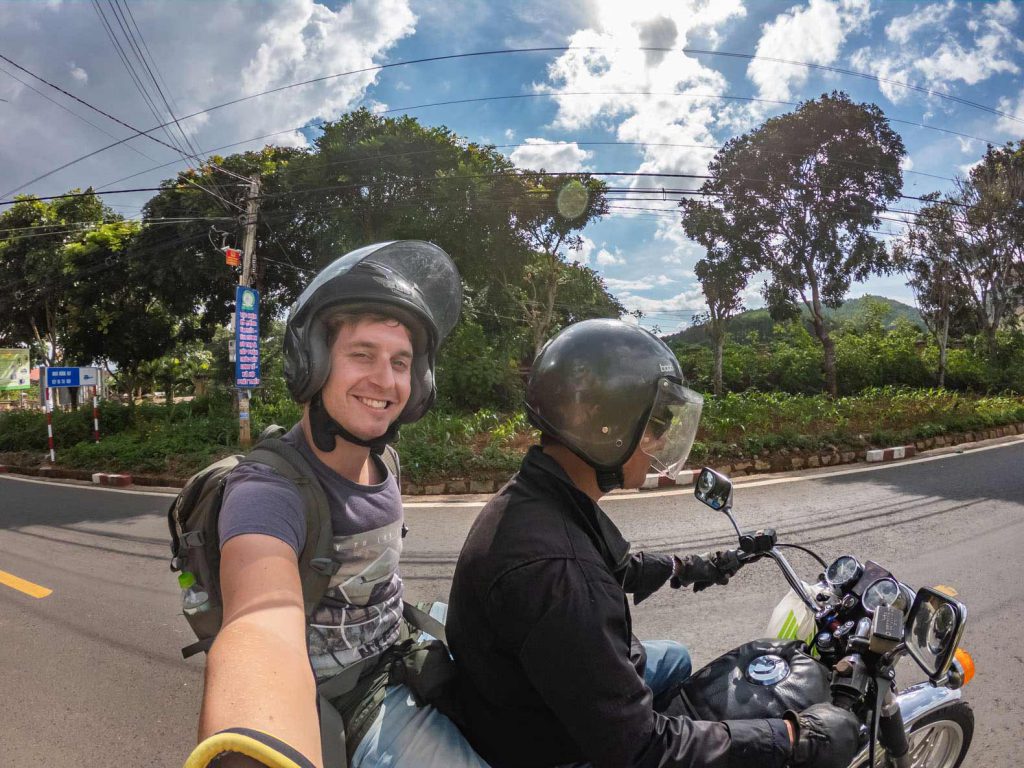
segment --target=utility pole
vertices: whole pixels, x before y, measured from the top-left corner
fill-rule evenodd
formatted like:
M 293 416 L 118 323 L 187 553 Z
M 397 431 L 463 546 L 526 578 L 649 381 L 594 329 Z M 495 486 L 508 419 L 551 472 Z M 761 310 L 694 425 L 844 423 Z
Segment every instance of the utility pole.
M 259 175 L 255 174 L 250 179 L 250 184 L 245 215 L 245 233 L 243 249 L 243 265 L 238 284 L 243 287 L 250 287 L 254 268 L 254 253 L 261 181 Z M 247 449 L 251 444 L 250 415 L 250 389 L 241 387 L 238 391 L 239 426 L 239 441 L 241 446 Z M 239 322 L 237 306 L 236 308 L 235 325 Z M 239 349 L 235 354 L 241 354 Z

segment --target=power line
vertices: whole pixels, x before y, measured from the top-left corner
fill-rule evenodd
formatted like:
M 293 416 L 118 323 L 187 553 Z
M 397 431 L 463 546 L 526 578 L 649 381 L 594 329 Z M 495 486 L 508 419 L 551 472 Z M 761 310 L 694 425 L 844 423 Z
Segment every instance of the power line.
M 138 135 L 145 135 L 152 140 L 181 154 L 186 154 L 180 149 L 134 127 L 114 116 L 74 95 L 57 85 L 34 73 L 0 53 L 1 59 L 23 72 L 113 121 L 133 131 Z M 241 210 L 241 207 L 194 182 L 190 181 L 191 183 L 227 204 Z M 5 197 L 23 188 L 33 182 L 29 182 L 0 195 Z
M 111 138 L 117 139 L 115 135 L 72 110 L 20 78 L 3 67 L 0 67 L 0 72 L 2 72 L 22 85 L 76 118 Z M 152 162 L 156 162 L 155 158 L 151 157 L 135 147 L 131 145 L 126 145 L 129 149 Z
M 90 196 L 97 196 L 98 193 L 91 191 L 76 193 L 66 193 L 57 195 L 45 196 L 26 195 L 22 200 L 15 199 L 7 200 L 0 200 L 0 205 L 12 205 L 21 202 L 41 200 L 48 200 L 83 197 Z M 130 189 L 108 190 L 101 194 L 121 194 L 130 193 L 188 189 L 184 186 L 174 187 L 164 187 L 134 188 Z
M 513 48 L 452 54 L 399 61 L 338 73 L 326 75 L 273 88 L 227 101 L 183 116 L 181 121 L 253 99 L 290 89 L 338 78 L 404 66 L 459 59 L 526 53 L 562 53 L 574 50 L 623 50 L 623 48 L 590 46 L 544 47 Z M 654 52 L 680 52 L 693 55 L 704 55 L 767 61 L 848 75 L 905 88 L 938 98 L 952 101 L 1020 122 L 1024 119 L 985 105 L 919 86 L 862 72 L 831 66 L 742 53 L 696 49 L 645 46 L 627 49 Z M 27 182 L 26 186 L 80 161 L 130 140 L 133 136 L 98 149 L 42 176 Z M 989 143 L 999 143 L 953 131 L 935 128 L 924 124 L 891 119 L 891 121 L 944 132 Z M 171 124 L 172 120 L 136 134 L 148 136 L 152 132 Z M 558 96 L 557 92 L 537 95 Z

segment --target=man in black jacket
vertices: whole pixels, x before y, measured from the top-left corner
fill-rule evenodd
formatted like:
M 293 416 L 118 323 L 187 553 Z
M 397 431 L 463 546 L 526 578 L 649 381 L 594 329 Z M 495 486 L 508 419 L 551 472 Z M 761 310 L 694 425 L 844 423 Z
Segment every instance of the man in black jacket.
M 462 726 L 474 747 L 495 768 L 526 768 L 587 762 L 599 768 L 701 766 L 776 768 L 787 765 L 843 768 L 858 749 L 858 721 L 849 713 L 824 703 L 777 720 L 695 721 L 684 716 L 675 692 L 683 666 L 678 649 L 669 653 L 677 668 L 652 676 L 643 646 L 633 640 L 627 592 L 638 602 L 670 580 L 674 587 L 693 584 L 695 589 L 726 581 L 740 566 L 735 552 L 681 558 L 635 552 L 596 502 L 613 487 L 638 488 L 651 467 L 673 478 L 685 461 L 696 432 L 703 398 L 684 387 L 678 362 L 665 344 L 648 332 L 620 321 L 594 320 L 570 326 L 547 344 L 535 361 L 527 393 L 527 414 L 542 434 L 541 446 L 530 449 L 517 475 L 483 508 L 465 543 L 453 578 L 448 617 L 448 639 L 459 671 Z M 652 691 L 650 684 L 656 676 L 667 690 Z

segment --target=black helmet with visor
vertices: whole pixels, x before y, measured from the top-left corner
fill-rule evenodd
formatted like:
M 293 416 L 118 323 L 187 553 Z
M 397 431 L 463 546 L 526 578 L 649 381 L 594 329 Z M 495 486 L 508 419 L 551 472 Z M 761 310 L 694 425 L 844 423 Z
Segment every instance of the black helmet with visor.
M 329 264 L 310 283 L 290 309 L 284 339 L 284 373 L 289 391 L 298 403 L 309 403 L 314 441 L 322 451 L 334 450 L 335 435 L 378 451 L 394 437 L 400 424 L 416 422 L 429 410 L 436 396 L 434 370 L 437 350 L 458 321 L 463 293 L 460 276 L 450 257 L 440 247 L 424 241 L 395 241 L 375 244 L 352 251 Z M 368 440 L 355 437 L 326 413 L 320 393 L 329 376 L 331 363 L 329 320 L 338 314 L 381 314 L 398 320 L 410 331 L 413 347 L 410 398 L 402 412 L 385 434 Z
M 564 329 L 547 343 L 534 361 L 526 393 L 527 413 L 532 423 L 544 434 L 558 440 L 595 469 L 599 486 L 604 492 L 623 485 L 622 467 L 639 447 L 650 457 L 652 468 L 673 479 L 682 468 L 695 438 L 703 402 L 701 395 L 687 388 L 677 359 L 665 343 L 646 330 L 618 320 L 600 319 L 580 322 Z

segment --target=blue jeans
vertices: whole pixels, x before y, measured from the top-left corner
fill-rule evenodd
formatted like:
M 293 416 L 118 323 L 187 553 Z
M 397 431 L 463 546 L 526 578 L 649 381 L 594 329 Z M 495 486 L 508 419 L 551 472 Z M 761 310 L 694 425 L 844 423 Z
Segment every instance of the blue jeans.
M 406 686 L 389 687 L 378 716 L 356 749 L 352 761 L 352 768 L 401 768 L 405 766 L 420 768 L 488 768 L 451 720 L 431 706 L 418 707 Z M 656 697 L 677 686 L 690 675 L 692 666 L 690 654 L 683 644 L 671 641 L 644 641 L 647 658 L 643 679 Z
M 645 682 L 656 697 L 676 687 L 689 677 L 692 671 L 692 661 L 688 649 L 682 644 L 674 641 L 660 640 L 658 641 L 643 641 L 647 659 L 644 675 Z

